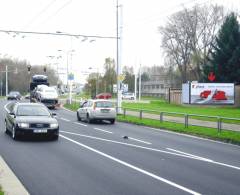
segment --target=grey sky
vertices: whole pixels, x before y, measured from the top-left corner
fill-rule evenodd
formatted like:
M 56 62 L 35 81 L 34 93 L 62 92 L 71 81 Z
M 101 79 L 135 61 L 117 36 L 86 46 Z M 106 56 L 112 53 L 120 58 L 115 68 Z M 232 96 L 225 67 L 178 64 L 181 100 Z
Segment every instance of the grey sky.
M 116 0 L 43 0 L 39 1 L 25 0 L 9 0 L 7 1 L 1 1 L 0 12 L 0 29 L 7 30 L 39 31 L 44 32 L 54 32 L 59 31 L 76 34 L 116 36 Z M 122 7 L 122 21 L 123 27 L 121 60 L 123 65 L 138 67 L 140 63 L 147 66 L 158 65 L 163 65 L 163 58 L 160 48 L 160 36 L 157 31 L 157 27 L 164 24 L 168 16 L 184 7 L 192 7 L 195 3 L 204 4 L 214 3 L 223 4 L 227 9 L 237 11 L 240 6 L 240 1 L 228 0 L 170 0 L 166 1 L 156 0 L 118 0 Z M 72 56 L 69 55 L 69 63 L 70 67 L 75 74 L 78 81 L 83 79 L 82 73 L 87 71 L 89 67 L 97 68 L 101 69 L 106 57 L 116 58 L 116 40 L 112 39 L 89 39 L 83 42 L 81 38 L 70 38 L 46 36 L 30 35 L 25 36 L 12 34 L 0 33 L 0 54 L 27 60 L 34 64 L 40 64 L 59 63 L 59 67 L 66 68 L 66 61 L 67 51 L 74 49 L 75 51 Z M 57 56 L 62 55 L 62 59 L 52 59 L 45 57 L 50 55 Z M 56 50 L 62 50 L 66 52 L 59 52 Z

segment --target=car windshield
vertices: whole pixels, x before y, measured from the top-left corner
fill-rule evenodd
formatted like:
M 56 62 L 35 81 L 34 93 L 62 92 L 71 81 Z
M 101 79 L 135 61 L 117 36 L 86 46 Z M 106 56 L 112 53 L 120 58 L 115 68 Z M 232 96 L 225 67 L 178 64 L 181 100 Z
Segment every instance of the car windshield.
M 49 116 L 50 114 L 48 110 L 43 106 L 33 106 L 25 105 L 22 105 L 18 106 L 17 112 L 17 116 Z
M 110 108 L 114 107 L 114 103 L 106 101 L 99 101 L 101 102 L 96 102 L 95 104 L 97 108 Z

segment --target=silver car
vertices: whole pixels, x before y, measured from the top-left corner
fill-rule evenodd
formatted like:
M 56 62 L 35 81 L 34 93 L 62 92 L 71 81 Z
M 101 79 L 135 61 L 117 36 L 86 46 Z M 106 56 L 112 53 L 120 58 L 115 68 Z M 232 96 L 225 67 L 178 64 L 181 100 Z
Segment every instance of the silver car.
M 108 100 L 97 99 L 95 100 L 88 100 L 82 103 L 77 111 L 77 118 L 79 121 L 84 120 L 85 120 L 89 123 L 90 123 L 95 120 L 102 121 L 102 120 L 106 120 L 110 121 L 111 124 L 114 124 L 116 116 L 116 111 L 115 104 L 112 102 Z

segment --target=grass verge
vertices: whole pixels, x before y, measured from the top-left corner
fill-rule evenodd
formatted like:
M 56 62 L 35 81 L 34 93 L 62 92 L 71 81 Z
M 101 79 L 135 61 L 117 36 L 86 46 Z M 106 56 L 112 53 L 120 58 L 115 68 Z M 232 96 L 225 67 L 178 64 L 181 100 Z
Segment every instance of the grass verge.
M 117 120 L 123 122 L 133 123 L 134 124 L 158 128 L 170 130 L 176 132 L 182 133 L 199 136 L 200 137 L 221 141 L 234 144 L 240 145 L 240 133 L 238 132 L 230 131 L 226 131 L 222 130 L 219 134 L 216 129 L 203 127 L 191 126 L 187 128 L 184 127 L 184 124 L 181 124 L 169 122 L 160 122 L 159 120 L 147 119 L 142 119 L 142 120 L 137 117 L 132 116 L 128 116 L 124 117 L 123 115 L 118 115 Z
M 2 188 L 0 185 L 0 195 L 4 195 L 4 191 L 3 193 Z

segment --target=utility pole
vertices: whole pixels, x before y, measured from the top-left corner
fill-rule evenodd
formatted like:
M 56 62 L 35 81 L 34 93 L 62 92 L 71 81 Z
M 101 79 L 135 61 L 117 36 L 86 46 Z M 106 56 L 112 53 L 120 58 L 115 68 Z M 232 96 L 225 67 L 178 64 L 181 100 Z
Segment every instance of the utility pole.
M 139 72 L 139 102 L 141 99 L 141 65 L 140 63 Z
M 120 43 L 121 37 L 121 30 L 119 33 L 119 7 L 118 0 L 117 0 L 116 11 L 116 22 L 117 30 L 116 34 L 117 40 L 117 49 L 116 47 L 117 52 L 116 57 L 117 73 L 117 113 L 121 113 L 122 101 L 122 95 L 121 82 L 122 82 L 120 78 L 121 72 L 121 68 L 120 53 L 121 47 Z
M 8 66 L 6 64 L 6 97 L 8 94 Z
M 135 94 L 135 102 L 137 99 L 137 73 L 135 71 L 134 77 L 135 77 L 134 88 L 135 92 L 134 90 Z

